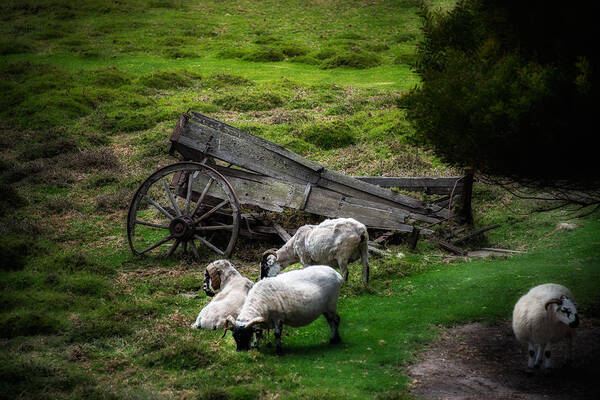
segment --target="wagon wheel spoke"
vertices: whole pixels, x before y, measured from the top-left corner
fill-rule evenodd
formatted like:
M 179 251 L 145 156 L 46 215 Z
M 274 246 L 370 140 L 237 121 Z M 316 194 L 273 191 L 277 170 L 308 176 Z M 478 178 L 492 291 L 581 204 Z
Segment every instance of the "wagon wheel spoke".
M 175 251 L 181 242 L 179 239 L 176 239 L 174 244 L 172 245 L 167 254 L 166 257 L 170 257 Z
M 200 236 L 196 235 L 194 235 L 194 238 L 201 241 L 202 243 L 220 255 L 224 255 L 226 253 L 225 252 L 215 246 L 206 239 Z
M 203 201 L 211 186 L 215 179 L 211 177 L 209 181 L 203 190 L 196 204 L 194 209 L 190 215 L 191 218 L 193 218 Z
M 173 218 L 173 216 L 169 213 L 162 207 L 157 203 L 149 197 L 146 195 L 145 195 L 142 197 L 157 209 L 163 214 L 170 220 L 174 219 Z
M 213 226 L 200 226 L 195 228 L 197 232 L 198 231 L 205 231 L 224 230 L 232 230 L 234 227 L 234 225 L 217 225 Z
M 165 191 L 178 217 L 182 216 L 181 212 L 178 207 L 168 186 L 167 182 L 163 178 L 162 183 Z
M 169 226 L 158 224 L 148 222 L 139 220 L 136 220 L 135 223 L 138 224 L 146 226 L 153 227 L 161 229 L 169 229 Z
M 204 256 L 200 248 L 229 258 L 233 250 L 239 233 L 240 213 L 240 206 L 232 186 L 216 167 L 189 161 L 185 161 L 172 164 L 157 170 L 146 179 L 137 190 L 131 202 L 127 219 L 127 233 L 130 248 L 135 255 L 161 254 L 168 257 L 177 253 L 180 248 L 180 254 L 192 254 L 197 259 Z
M 229 200 L 223 200 L 222 202 L 215 206 L 207 212 L 193 222 L 198 223 L 207 218 L 214 213 L 220 209 L 224 206 L 229 203 Z
M 195 245 L 193 239 L 190 239 L 189 243 L 195 258 L 197 259 L 201 258 L 199 256 L 198 250 Z
M 190 173 L 188 179 L 187 187 L 187 191 L 185 207 L 185 214 L 189 216 L 191 198 L 192 190 L 192 185 L 194 176 L 197 175 L 197 171 L 196 173 Z
M 173 235 L 170 235 L 166 237 L 148 248 L 140 252 L 140 254 L 144 254 L 167 242 L 172 239 L 173 239 Z

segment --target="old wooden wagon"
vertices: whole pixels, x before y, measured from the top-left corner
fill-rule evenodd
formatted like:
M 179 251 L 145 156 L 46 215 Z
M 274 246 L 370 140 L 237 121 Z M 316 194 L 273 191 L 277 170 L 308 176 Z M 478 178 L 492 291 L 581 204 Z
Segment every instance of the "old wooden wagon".
M 184 161 L 172 164 L 155 171 L 138 189 L 131 202 L 127 222 L 128 239 L 133 254 L 163 253 L 170 257 L 178 248 L 199 258 L 201 252 L 210 250 L 224 257 L 232 255 L 239 234 L 258 239 L 266 235 L 278 234 L 285 239 L 292 233 L 275 224 L 265 224 L 260 217 L 262 210 L 280 212 L 287 208 L 300 210 L 326 217 L 353 217 L 371 228 L 389 231 L 431 233 L 428 228 L 451 217 L 451 211 L 446 205 L 465 191 L 465 181 L 462 177 L 444 178 L 416 178 L 352 177 L 332 171 L 281 146 L 195 112 L 181 114 L 171 138 L 171 154 L 178 153 Z M 424 188 L 430 192 L 445 195 L 438 203 L 426 204 L 414 198 L 389 190 L 393 186 L 411 190 Z

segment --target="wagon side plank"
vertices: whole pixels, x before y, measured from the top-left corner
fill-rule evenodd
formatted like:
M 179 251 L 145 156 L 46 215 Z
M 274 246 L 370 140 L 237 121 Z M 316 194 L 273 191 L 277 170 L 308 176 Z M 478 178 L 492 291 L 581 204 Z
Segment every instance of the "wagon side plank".
M 231 135 L 250 142 L 274 152 L 308 168 L 317 172 L 322 170 L 323 168 L 320 164 L 302 157 L 295 153 L 277 144 L 248 133 L 229 125 L 198 113 L 192 112 L 193 119 L 199 123 L 210 127 L 218 131 L 225 132 Z
M 400 210 L 395 210 L 378 208 L 378 204 L 345 196 L 319 187 L 313 187 L 305 205 L 305 211 L 329 217 L 353 217 L 371 228 L 392 229 L 402 232 L 411 232 L 413 227 L 404 223 L 409 214 Z M 298 208 L 304 202 L 305 186 L 289 182 L 284 182 L 273 178 L 244 171 L 223 167 L 216 167 L 222 173 L 235 188 L 240 202 L 244 204 L 255 205 L 266 210 L 280 212 L 287 208 Z M 195 193 L 205 187 L 204 177 L 200 176 L 193 182 L 193 189 Z M 217 197 L 221 195 L 218 191 L 210 191 L 209 195 Z
M 286 157 L 276 155 L 270 150 L 241 138 L 230 135 L 224 132 L 217 131 L 213 128 L 198 124 L 190 120 L 180 134 L 174 148 L 186 157 L 199 160 L 203 158 L 205 154 L 247 169 L 253 171 L 270 176 L 299 183 L 316 182 L 319 177 L 319 173 Z
M 430 222 L 441 220 L 450 216 L 448 210 L 435 205 L 426 205 L 418 200 L 392 191 L 324 168 L 280 146 L 212 119 L 194 113 L 192 119 L 172 137 L 173 147 L 186 158 L 199 160 L 209 155 L 255 172 L 283 180 L 304 185 L 308 183 L 336 192 L 344 196 L 349 196 L 408 210 L 416 215 L 425 215 Z M 414 219 L 423 220 L 420 216 Z
M 377 177 L 371 176 L 369 177 L 354 177 L 358 180 L 383 187 L 387 188 L 396 187 L 404 190 L 413 191 L 424 191 L 430 194 L 449 194 L 454 190 L 455 194 L 461 193 L 463 189 L 464 185 L 462 181 L 462 177 Z

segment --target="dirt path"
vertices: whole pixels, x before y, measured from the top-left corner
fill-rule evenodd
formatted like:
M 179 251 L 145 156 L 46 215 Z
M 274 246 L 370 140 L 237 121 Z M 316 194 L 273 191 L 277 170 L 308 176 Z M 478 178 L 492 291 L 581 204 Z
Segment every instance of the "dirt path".
M 419 398 L 457 400 L 478 399 L 576 400 L 600 398 L 600 321 L 583 320 L 574 343 L 573 363 L 570 367 L 565 366 L 562 357 L 564 353 L 564 346 L 559 344 L 554 347 L 553 354 L 554 371 L 550 375 L 538 370 L 532 377 L 525 374 L 526 360 L 526 346 L 519 343 L 513 335 L 510 323 L 489 327 L 476 323 L 460 326 L 447 330 L 441 339 L 435 343 L 421 356 L 420 361 L 409 367 L 409 375 L 413 380 L 413 395 Z

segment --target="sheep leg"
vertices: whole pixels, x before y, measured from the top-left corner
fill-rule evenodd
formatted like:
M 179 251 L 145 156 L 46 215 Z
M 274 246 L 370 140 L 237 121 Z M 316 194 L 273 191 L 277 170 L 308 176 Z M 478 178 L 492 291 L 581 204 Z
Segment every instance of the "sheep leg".
M 543 351 L 545 347 L 545 344 L 541 345 L 542 344 L 536 344 L 535 347 L 535 359 L 534 368 L 538 369 L 540 368 L 543 357 Z
M 337 262 L 340 268 L 340 270 L 342 273 L 345 282 L 346 281 L 347 283 L 349 273 L 347 265 L 348 264 L 347 260 L 342 260 L 338 259 Z
M 256 329 L 253 336 L 253 341 L 251 345 L 252 348 L 258 348 L 260 343 L 260 341 L 263 337 L 263 330 L 261 329 Z
M 199 314 L 195 322 L 191 324 L 191 328 L 194 329 L 199 329 L 197 328 L 201 327 L 201 317 Z
M 275 326 L 274 333 L 276 341 L 276 352 L 277 356 L 282 354 L 282 349 L 281 340 L 283 325 L 282 321 L 276 321 Z
M 572 337 L 569 337 L 567 342 L 567 346 L 565 354 L 565 364 L 566 366 L 570 366 L 572 359 L 573 345 L 573 341 Z
M 528 371 L 532 371 L 534 369 L 535 365 L 536 346 L 534 344 L 530 343 L 528 345 Z
M 365 285 L 368 286 L 369 280 L 370 271 L 370 267 L 368 263 L 368 240 L 367 238 L 363 238 L 363 242 L 361 244 L 361 260 L 363 268 L 363 280 Z
M 341 338 L 338 330 L 340 321 L 340 317 L 337 313 L 333 312 L 334 313 L 324 313 L 324 317 L 325 317 L 330 327 L 331 331 L 330 340 L 330 344 L 335 344 L 341 342 Z
M 549 371 L 552 367 L 551 356 L 551 344 L 549 343 L 544 346 L 543 351 L 544 368 Z

